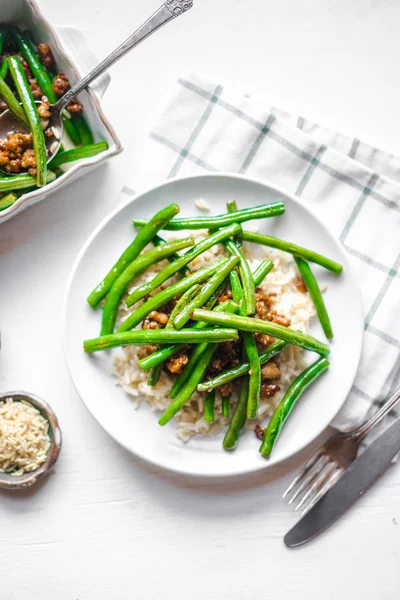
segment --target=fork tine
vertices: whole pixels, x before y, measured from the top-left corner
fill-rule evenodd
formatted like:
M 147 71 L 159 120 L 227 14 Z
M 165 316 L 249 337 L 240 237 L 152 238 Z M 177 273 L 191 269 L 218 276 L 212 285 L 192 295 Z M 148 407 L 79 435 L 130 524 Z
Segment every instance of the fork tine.
M 317 491 L 323 485 L 333 472 L 337 469 L 337 465 L 329 461 L 322 470 L 318 477 L 307 492 L 303 497 L 299 504 L 295 508 L 296 512 L 300 507 L 304 505 L 307 500 L 311 497 L 313 493 Z
M 292 504 L 296 499 L 311 484 L 323 469 L 329 461 L 329 457 L 326 455 L 321 455 L 313 467 L 310 468 L 307 475 L 303 480 L 287 504 Z
M 296 485 L 307 473 L 315 464 L 319 459 L 322 453 L 322 448 L 315 453 L 311 456 L 305 464 L 303 468 L 295 478 L 289 486 L 284 493 L 282 497 L 284 499 Z
M 330 476 L 326 482 L 319 491 L 315 495 L 307 506 L 302 510 L 301 516 L 303 516 L 321 499 L 336 482 L 343 473 L 345 469 L 339 468 Z

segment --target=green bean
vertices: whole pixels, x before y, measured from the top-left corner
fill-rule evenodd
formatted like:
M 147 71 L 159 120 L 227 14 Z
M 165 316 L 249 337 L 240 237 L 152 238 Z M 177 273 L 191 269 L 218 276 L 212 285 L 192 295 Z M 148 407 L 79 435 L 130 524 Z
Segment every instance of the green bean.
M 3 51 L 4 44 L 7 38 L 8 32 L 7 28 L 5 26 L 1 25 L 0 28 L 0 55 Z
M 78 115 L 71 118 L 72 122 L 73 120 L 74 127 L 78 134 L 80 138 L 80 143 L 85 146 L 93 144 L 94 140 L 93 135 L 83 115 Z
M 219 297 L 221 296 L 223 292 L 226 288 L 226 282 L 224 281 L 215 291 L 209 299 L 205 304 L 204 307 L 208 310 L 212 310 L 215 305 L 218 301 Z
M 162 366 L 163 365 L 157 365 L 159 366 L 153 368 L 150 370 L 148 378 L 147 383 L 150 387 L 155 387 L 157 384 L 159 380 L 161 372 Z
M 214 229 L 228 226 L 235 223 L 241 223 L 250 220 L 278 216 L 285 212 L 284 202 L 277 202 L 272 204 L 259 206 L 240 210 L 236 212 L 227 214 L 220 215 L 213 217 L 207 216 L 193 217 L 177 219 L 173 219 L 166 228 L 170 230 L 191 229 Z M 143 227 L 147 222 L 147 220 L 139 219 L 133 219 L 133 224 L 137 227 Z
M 284 241 L 274 237 L 252 232 L 243 231 L 242 236 L 243 240 L 263 245 L 281 250 L 299 257 L 311 262 L 318 264 L 327 269 L 337 274 L 341 273 L 343 269 L 342 265 L 313 251 L 294 244 L 290 242 Z
M 226 450 L 233 450 L 236 446 L 246 421 L 248 397 L 249 385 L 249 377 L 247 374 L 243 379 L 238 400 L 234 410 L 233 416 L 223 441 L 223 448 Z
M 229 201 L 231 202 L 227 202 L 227 212 L 229 213 L 233 213 L 238 211 L 238 209 L 237 202 L 235 201 Z
M 186 305 L 191 302 L 192 299 L 197 296 L 201 288 L 200 284 L 195 284 L 185 292 L 177 302 L 174 307 L 169 316 L 169 319 L 165 328 L 168 329 L 174 329 L 173 323 L 175 318 Z
M 250 369 L 250 365 L 248 361 L 245 361 L 237 366 L 225 371 L 214 378 L 199 384 L 197 389 L 201 392 L 216 388 L 240 377 L 247 374 Z M 263 365 L 276 355 L 283 351 L 289 344 L 282 340 L 277 340 L 268 347 L 268 349 L 259 356 L 260 364 Z
M 147 225 L 141 229 L 133 241 L 126 249 L 99 285 L 96 286 L 87 299 L 87 301 L 92 308 L 97 307 L 100 302 L 107 294 L 115 281 L 124 270 L 128 264 L 132 262 L 140 253 L 147 244 L 151 241 L 154 236 L 173 216 L 179 212 L 179 207 L 175 204 L 171 204 L 156 213 Z
M 119 305 L 127 289 L 136 277 L 158 262 L 162 260 L 172 253 L 194 244 L 194 239 L 190 237 L 156 247 L 134 259 L 124 270 L 121 274 L 115 281 L 110 289 L 103 309 L 101 335 L 106 335 L 113 332 L 117 316 Z
M 51 161 L 51 167 L 57 167 L 66 163 L 71 162 L 96 155 L 107 150 L 109 146 L 107 142 L 103 141 L 101 142 L 95 143 L 82 146 L 68 150 L 58 153 Z
M 197 296 L 201 289 L 201 287 L 199 284 L 195 284 L 185 292 L 178 301 L 171 312 L 169 318 L 166 328 L 167 327 L 170 329 L 174 329 L 174 319 L 181 311 L 184 308 Z
M 231 201 L 226 204 L 228 213 L 233 213 L 238 211 L 238 206 L 236 201 Z M 236 246 L 240 247 L 242 245 L 242 241 L 240 236 L 234 236 L 233 240 Z
M 181 329 L 190 319 L 190 315 L 196 308 L 200 308 L 202 306 L 210 299 L 213 294 L 220 286 L 223 281 L 227 278 L 229 274 L 239 262 L 239 258 L 234 256 L 225 261 L 220 268 L 203 286 L 199 293 L 179 314 L 174 321 L 174 325 L 175 329 Z
M 209 393 L 206 396 L 204 400 L 204 420 L 208 422 L 214 422 L 214 414 L 215 396 L 215 392 L 214 390 Z
M 53 89 L 52 83 L 52 78 L 42 64 L 34 48 L 28 39 L 25 32 L 23 33 L 18 27 L 14 26 L 11 29 L 11 33 L 23 57 L 28 64 L 32 73 L 36 79 L 45 96 L 49 99 L 50 103 L 54 104 L 58 102 L 59 98 Z M 63 115 L 63 119 L 65 130 L 75 145 L 80 145 L 80 138 L 73 124 L 72 120 Z
M 274 445 L 283 427 L 295 404 L 302 394 L 307 388 L 313 382 L 328 369 L 330 362 L 324 358 L 320 358 L 300 374 L 291 385 L 287 391 L 284 397 L 276 409 L 269 423 L 264 435 L 264 438 L 259 450 L 264 457 L 270 457 Z
M 251 315 L 255 313 L 255 289 L 252 274 L 248 263 L 241 249 L 233 241 L 229 240 L 224 244 L 229 253 L 233 256 L 236 256 L 240 260 L 239 265 L 239 270 L 244 293 L 246 314 Z
M 177 343 L 181 342 L 198 344 L 206 342 L 215 345 L 221 342 L 238 340 L 238 334 L 236 330 L 223 328 L 211 328 L 203 330 L 195 330 L 190 328 L 177 331 L 165 330 L 166 329 L 153 330 L 136 329 L 132 331 L 117 333 L 87 340 L 83 343 L 85 352 L 90 353 L 112 348 L 136 344 L 155 344 L 173 340 Z
M 18 57 L 11 57 L 8 58 L 10 72 L 26 115 L 32 135 L 34 152 L 35 152 L 37 176 L 36 180 L 38 188 L 46 185 L 47 163 L 47 152 L 45 139 L 43 130 L 35 101 L 32 94 L 30 87 L 25 75 L 21 62 Z
M 150 355 L 138 361 L 138 365 L 141 369 L 145 371 L 149 370 L 155 366 L 164 362 L 172 356 L 176 354 L 186 346 L 186 344 L 168 344 Z M 196 323 L 193 329 L 197 330 L 206 329 L 208 325 L 201 322 L 202 327 L 197 327 L 200 323 Z
M 28 64 L 32 72 L 44 94 L 49 100 L 51 104 L 55 104 L 59 98 L 55 93 L 52 86 L 52 79 L 40 61 L 38 56 L 32 46 L 26 38 L 25 34 L 17 27 L 13 26 L 11 29 L 11 33 L 20 50 L 21 54 Z
M 155 387 L 157 384 L 159 380 L 161 373 L 162 368 L 162 364 L 159 364 L 151 369 L 148 376 L 147 383 L 150 387 Z
M 208 346 L 207 343 L 203 343 L 196 346 L 191 354 L 188 362 L 182 371 L 176 378 L 170 390 L 169 395 L 173 400 L 180 392 L 190 378 L 196 366 L 199 359 Z M 218 312 L 222 311 L 226 311 L 230 313 L 234 313 L 238 310 L 239 306 L 228 299 L 227 301 L 213 309 Z
M 235 328 L 242 331 L 259 332 L 284 340 L 292 344 L 317 353 L 323 356 L 327 356 L 330 352 L 330 347 L 309 335 L 275 323 L 252 318 L 213 312 L 200 309 L 196 309 L 191 316 L 195 321 L 204 321 L 216 325 Z
M 170 387 L 169 396 L 171 399 L 175 399 L 190 379 L 197 365 L 198 360 L 207 348 L 209 344 L 205 343 L 196 345 L 189 358 L 189 361 L 175 379 L 171 388 Z
M 232 296 L 233 300 L 240 306 L 240 305 L 242 301 L 242 291 L 239 278 L 237 274 L 236 270 L 235 270 L 230 273 L 230 281 Z
M 17 199 L 17 195 L 13 193 L 10 193 L 0 198 L 0 211 L 4 210 L 8 208 L 14 204 Z
M 222 413 L 225 418 L 229 418 L 230 414 L 230 403 L 231 395 L 229 394 L 230 395 L 226 396 L 221 395 L 222 409 Z
M 333 332 L 331 326 L 330 320 L 322 294 L 315 277 L 308 263 L 302 259 L 295 256 L 295 260 L 301 276 L 313 302 L 321 325 L 326 337 L 329 339 L 333 339 Z
M 27 41 L 32 47 L 36 52 L 37 46 L 37 44 L 34 39 L 31 32 L 27 30 L 26 29 L 23 33 Z M 47 68 L 46 70 L 48 70 Z
M 4 80 L 5 80 L 6 77 L 8 73 L 8 70 L 9 68 L 7 59 L 4 59 L 1 64 L 0 69 L 0 78 Z
M 247 417 L 250 419 L 256 418 L 258 413 L 259 400 L 261 387 L 261 365 L 256 342 L 253 333 L 242 331 L 242 336 L 244 348 L 246 354 L 250 365 L 249 374 L 249 384 L 247 408 Z M 242 316 L 246 316 L 245 301 L 244 292 L 240 284 L 239 277 L 236 272 L 232 271 L 231 276 L 232 290 L 235 289 L 233 296 L 235 300 L 239 305 L 238 315 Z
M 26 174 L 14 175 L 16 176 L 2 177 L 0 179 L 0 192 L 8 192 L 22 189 L 33 188 L 36 186 L 36 178 L 30 175 Z M 57 179 L 54 173 L 50 171 L 47 172 L 46 185 Z
M 184 279 L 183 279 L 163 290 L 154 296 L 151 297 L 132 313 L 119 329 L 119 331 L 126 331 L 135 327 L 153 310 L 157 310 L 161 306 L 172 300 L 172 298 L 183 293 L 195 283 L 200 283 L 206 280 L 217 271 L 223 263 L 225 259 L 220 259 L 211 265 L 193 273 Z
M 132 293 L 127 299 L 127 305 L 131 306 L 165 282 L 184 266 L 188 264 L 198 256 L 216 244 L 241 231 L 241 226 L 237 224 L 216 232 L 202 240 L 182 256 L 173 263 L 169 265 L 151 281 L 143 285 Z
M 274 265 L 272 261 L 266 260 L 259 265 L 252 275 L 255 288 L 261 285 L 261 284 L 270 271 L 273 269 Z
M 210 344 L 202 354 L 197 362 L 194 370 L 186 386 L 182 389 L 180 393 L 161 416 L 158 422 L 162 427 L 169 422 L 191 397 L 195 391 L 198 384 L 203 378 L 217 348 L 217 344 Z
M 0 78 L 0 95 L 3 99 L 9 109 L 17 118 L 20 121 L 27 127 L 30 127 L 24 110 L 18 101 L 14 94 L 10 88 L 5 82 L 3 78 Z M 8 61 L 5 62 L 8 64 Z
M 166 240 L 157 234 L 153 237 L 152 243 L 156 246 L 167 243 Z M 180 258 L 179 254 L 175 253 L 167 258 L 167 260 L 171 263 Z M 181 274 L 184 278 L 189 272 L 190 274 L 190 270 L 188 267 L 184 266 L 180 271 Z
M 62 118 L 63 120 L 64 126 L 64 130 L 67 134 L 70 139 L 75 146 L 79 146 L 81 142 L 80 137 L 76 129 L 75 128 L 74 123 L 72 119 L 63 114 Z
M 138 361 L 138 366 L 143 370 L 148 370 L 157 365 L 162 363 L 169 358 L 183 349 L 187 345 L 183 344 L 179 345 L 173 344 L 168 344 L 170 345 L 161 348 L 152 354 Z M 200 322 L 194 323 L 193 329 L 198 330 L 204 329 L 208 327 L 208 324 Z M 207 306 L 208 309 L 212 309 L 211 298 Z M 221 303 L 221 309 L 224 305 L 224 310 L 227 303 Z
M 199 284 L 195 284 L 184 293 L 175 306 L 170 314 L 169 319 L 165 327 L 166 330 L 170 329 L 174 329 L 173 325 L 173 321 L 175 317 L 186 304 L 195 296 L 196 296 L 200 288 Z M 151 368 L 148 378 L 148 386 L 154 387 L 158 382 L 161 372 L 162 367 L 162 363 L 161 363 Z

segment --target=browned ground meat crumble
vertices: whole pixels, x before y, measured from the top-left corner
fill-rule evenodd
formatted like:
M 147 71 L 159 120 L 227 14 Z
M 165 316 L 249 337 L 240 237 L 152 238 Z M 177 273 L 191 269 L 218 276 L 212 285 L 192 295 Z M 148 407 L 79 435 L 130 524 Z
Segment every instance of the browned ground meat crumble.
M 259 440 L 263 441 L 266 429 L 261 427 L 259 424 L 256 424 L 254 428 L 254 431 L 256 436 Z
M 279 314 L 275 311 L 269 311 L 267 314 L 267 320 L 274 322 L 285 327 L 289 327 L 291 323 L 291 320 Z
M 10 173 L 19 173 L 23 170 L 27 170 L 30 175 L 36 175 L 36 158 L 33 148 L 32 133 L 25 133 L 15 132 L 8 135 L 6 139 L 0 140 L 0 167 L 4 170 Z M 43 95 L 41 104 L 38 107 L 39 117 L 40 115 L 43 128 L 47 128 L 48 124 L 48 118 L 50 115 L 48 98 Z M 46 129 L 46 135 L 49 137 L 54 135 L 51 129 Z
M 261 394 L 265 396 L 266 397 L 271 397 L 275 395 L 281 389 L 279 384 L 263 382 L 261 385 Z
M 306 293 L 307 291 L 307 289 L 305 285 L 304 281 L 302 277 L 298 277 L 295 284 L 299 292 Z
M 0 167 L 6 171 L 12 173 L 19 173 L 23 167 L 22 163 L 29 167 L 28 172 L 33 175 L 36 174 L 36 162 L 34 154 L 32 159 L 32 134 L 30 133 L 25 134 L 21 133 L 12 133 L 4 140 L 0 140 Z
M 230 396 L 233 390 L 233 386 L 232 382 L 228 382 L 219 387 L 220 392 L 222 397 L 226 397 Z
M 53 55 L 51 49 L 49 45 L 45 43 L 39 43 L 37 47 L 37 51 L 39 59 L 46 69 L 51 70 L 55 63 Z
M 158 346 L 156 345 L 152 345 L 148 344 L 150 345 L 145 345 L 139 347 L 138 354 L 139 359 L 145 358 L 158 350 Z
M 274 342 L 275 340 L 273 337 L 266 334 L 257 332 L 254 335 L 256 342 L 263 348 L 267 347 L 268 346 Z
M 40 100 L 43 94 L 43 93 L 37 81 L 34 77 L 30 76 L 28 79 L 29 84 L 34 100 Z
M 226 342 L 219 344 L 210 365 L 207 370 L 205 379 L 211 379 L 222 373 L 224 371 L 239 365 L 240 361 L 239 358 L 241 347 L 241 342 L 240 340 L 233 342 Z M 227 383 L 219 387 L 221 395 L 225 397 L 231 394 L 233 387 L 232 382 Z
M 63 73 L 61 72 L 56 75 L 53 80 L 52 84 L 53 90 L 58 97 L 60 97 L 64 95 L 66 91 L 70 88 L 70 85 L 68 77 Z
M 144 319 L 142 328 L 148 330 L 152 330 L 159 329 L 164 327 L 168 321 L 168 316 L 166 313 L 157 311 L 151 311 L 148 316 Z
M 174 356 L 169 359 L 164 363 L 167 369 L 172 373 L 176 374 L 180 373 L 183 367 L 188 363 L 189 359 L 188 355 L 184 352 Z
M 69 112 L 74 115 L 79 115 L 81 114 L 83 110 L 83 105 L 76 99 L 78 98 L 73 98 L 67 107 Z
M 261 375 L 263 380 L 279 380 L 281 376 L 281 372 L 279 368 L 274 362 L 271 361 L 267 363 L 262 367 Z
M 230 299 L 232 299 L 232 292 L 230 287 L 227 287 L 223 292 L 218 298 L 218 304 L 220 304 Z
M 275 301 L 276 294 L 272 293 L 268 293 L 264 291 L 260 288 L 256 288 L 256 317 L 257 317 L 263 320 L 266 320 L 267 313 L 269 312 L 270 308 Z
M 276 293 L 268 293 L 257 287 L 256 292 L 256 312 L 255 317 L 264 320 L 268 320 L 287 327 L 290 327 L 290 319 L 278 314 L 275 310 L 271 310 L 271 306 L 276 302 Z M 263 333 L 257 332 L 255 335 L 255 340 L 260 346 L 264 348 L 271 344 L 276 340 L 273 337 Z
M 68 78 L 65 74 L 61 72 L 56 75 L 53 80 L 52 84 L 53 90 L 58 97 L 62 97 L 70 88 L 70 83 Z M 73 98 L 67 107 L 68 111 L 72 114 L 77 115 L 82 113 L 83 109 L 83 105 L 75 98 Z
M 38 107 L 38 113 L 41 119 L 47 119 L 51 116 L 50 107 L 50 103 L 47 97 L 43 95 L 41 99 L 41 103 Z

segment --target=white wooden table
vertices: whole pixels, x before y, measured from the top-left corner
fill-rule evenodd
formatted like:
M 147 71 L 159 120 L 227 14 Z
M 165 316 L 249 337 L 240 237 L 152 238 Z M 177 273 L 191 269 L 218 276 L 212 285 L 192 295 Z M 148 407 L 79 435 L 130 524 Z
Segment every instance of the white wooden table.
M 238 480 L 213 482 L 172 475 L 139 462 L 114 443 L 86 411 L 73 387 L 65 365 L 62 344 L 62 304 L 66 278 L 78 250 L 92 229 L 117 204 L 120 188 L 133 168 L 148 128 L 161 106 L 171 84 L 184 70 L 193 68 L 262 95 L 267 101 L 400 154 L 399 118 L 400 92 L 398 69 L 400 4 L 394 0 L 252 0 L 195 0 L 195 10 L 141 46 L 112 69 L 112 83 L 105 100 L 106 111 L 125 144 L 125 152 L 113 161 L 0 227 L 0 312 L 2 339 L 0 362 L 0 389 L 25 388 L 47 399 L 57 411 L 64 434 L 64 447 L 54 475 L 39 488 L 22 494 L 0 493 L 2 556 L 0 563 L 0 600 L 127 600 L 138 599 L 243 600 L 249 598 L 324 600 L 359 598 L 366 600 L 399 600 L 398 574 L 400 533 L 400 467 L 396 466 L 328 533 L 298 551 L 287 551 L 281 538 L 298 518 L 279 496 L 310 449 L 273 471 Z M 157 0 L 113 0 L 112 4 L 95 0 L 41 1 L 42 8 L 54 23 L 81 26 L 99 57 L 105 56 L 158 6 Z

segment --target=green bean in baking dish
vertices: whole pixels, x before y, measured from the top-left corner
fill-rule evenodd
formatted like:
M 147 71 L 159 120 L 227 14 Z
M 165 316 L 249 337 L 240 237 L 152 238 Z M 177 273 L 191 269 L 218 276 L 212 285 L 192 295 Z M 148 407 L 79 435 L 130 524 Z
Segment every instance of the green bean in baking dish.
M 3 184 L 7 186 L 0 190 L 0 194 L 5 191 L 16 192 L 24 189 L 23 194 L 44 186 L 63 175 L 62 165 L 68 162 L 102 153 L 109 148 L 107 142 L 94 143 L 93 135 L 84 116 L 84 106 L 76 99 L 72 100 L 63 118 L 65 131 L 74 145 L 80 147 L 63 149 L 62 144 L 50 168 L 51 174 L 47 175 L 47 162 L 55 143 L 59 144 L 60 133 L 51 123 L 52 104 L 57 103 L 70 86 L 68 79 L 65 74 L 57 71 L 57 66 L 50 45 L 42 42 L 36 45 L 30 32 L 15 26 L 0 25 L 0 95 L 5 102 L 5 108 L 0 108 L 0 116 L 7 108 L 21 121 L 21 129 L 13 129 L 3 137 L 0 158 L 1 180 L 6 175 L 9 179 Z M 6 201 L 0 203 L 0 210 L 6 210 L 11 205 Z M 27 177 L 36 178 L 36 183 Z M 10 181 L 14 176 L 14 187 Z

